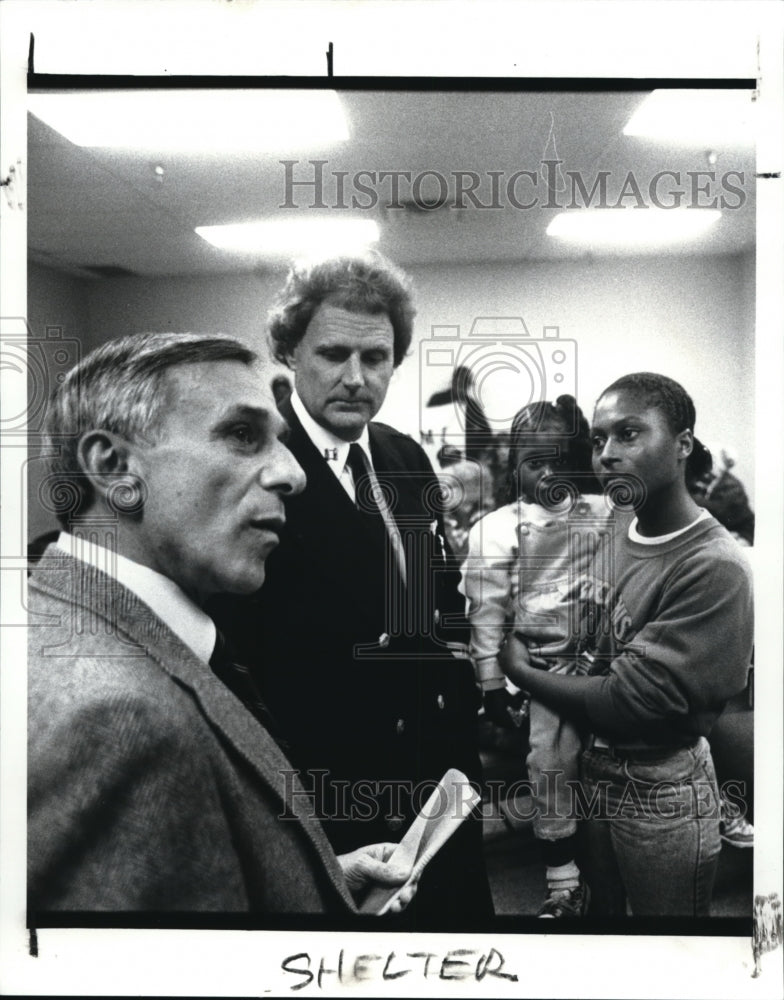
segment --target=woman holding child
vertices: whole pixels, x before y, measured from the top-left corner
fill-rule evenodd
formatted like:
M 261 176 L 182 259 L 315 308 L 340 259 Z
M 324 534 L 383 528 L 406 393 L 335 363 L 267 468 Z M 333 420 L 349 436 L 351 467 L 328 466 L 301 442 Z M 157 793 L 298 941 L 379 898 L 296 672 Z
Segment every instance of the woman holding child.
M 604 488 L 612 516 L 606 544 L 600 544 L 581 586 L 582 625 L 576 651 L 588 674 L 558 671 L 529 641 L 510 633 L 503 658 L 510 680 L 581 730 L 586 748 L 581 755 L 579 801 L 586 819 L 591 913 L 609 914 L 707 916 L 720 846 L 718 789 L 706 736 L 729 698 L 744 689 L 753 644 L 751 572 L 735 541 L 711 515 L 694 502 L 686 486 L 686 466 L 694 444 L 695 408 L 681 385 L 662 375 L 639 373 L 618 379 L 599 396 L 592 427 L 593 467 Z

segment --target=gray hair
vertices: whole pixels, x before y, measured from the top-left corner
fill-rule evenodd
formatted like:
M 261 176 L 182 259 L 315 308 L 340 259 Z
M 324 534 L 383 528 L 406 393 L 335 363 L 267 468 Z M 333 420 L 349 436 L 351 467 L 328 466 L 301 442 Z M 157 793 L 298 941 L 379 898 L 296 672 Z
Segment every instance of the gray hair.
M 90 429 L 110 431 L 130 440 L 155 441 L 167 404 L 165 379 L 171 367 L 192 363 L 235 360 L 250 366 L 258 359 L 256 353 L 236 339 L 220 334 L 166 333 L 137 334 L 109 341 L 91 352 L 67 374 L 50 399 L 45 422 L 45 445 L 49 455 L 50 489 L 72 497 L 67 510 L 57 512 L 61 522 L 66 523 L 68 516 L 82 510 L 93 501 L 93 490 L 79 463 L 78 446 L 82 433 Z

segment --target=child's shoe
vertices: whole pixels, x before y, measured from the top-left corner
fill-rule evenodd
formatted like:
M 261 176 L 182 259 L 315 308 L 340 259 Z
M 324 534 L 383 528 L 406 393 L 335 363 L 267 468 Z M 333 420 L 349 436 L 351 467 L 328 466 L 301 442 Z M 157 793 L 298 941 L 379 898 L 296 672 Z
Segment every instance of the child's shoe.
M 587 885 L 581 877 L 579 886 L 568 889 L 549 889 L 547 897 L 536 915 L 541 918 L 575 918 L 585 916 L 590 900 L 590 892 Z

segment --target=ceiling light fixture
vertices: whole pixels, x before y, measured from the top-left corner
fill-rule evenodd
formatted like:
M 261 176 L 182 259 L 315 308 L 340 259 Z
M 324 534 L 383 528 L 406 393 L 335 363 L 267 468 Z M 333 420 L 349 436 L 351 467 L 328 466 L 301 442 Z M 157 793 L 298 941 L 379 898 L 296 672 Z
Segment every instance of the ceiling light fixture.
M 303 254 L 318 256 L 327 253 L 360 251 L 377 242 L 380 235 L 377 223 L 371 220 L 336 218 L 294 218 L 290 219 L 273 219 L 250 223 L 196 227 L 195 232 L 209 243 L 221 249 L 274 258 L 286 258 Z
M 701 235 L 718 222 L 722 212 L 714 209 L 690 208 L 662 209 L 652 207 L 641 209 L 634 208 L 616 209 L 580 209 L 563 212 L 556 215 L 547 228 L 547 235 L 578 243 L 600 246 L 631 247 L 649 245 L 662 245 L 692 239 Z
M 755 126 L 756 105 L 749 90 L 676 90 L 654 90 L 639 106 L 623 130 L 624 135 L 651 139 L 685 145 L 709 147 L 733 145 L 753 145 L 755 137 Z
M 170 153 L 184 152 L 213 153 L 217 156 L 232 151 L 280 151 L 318 147 L 349 139 L 349 127 L 343 106 L 336 92 L 331 90 L 260 90 L 217 90 L 87 91 L 32 94 L 28 96 L 29 111 L 78 146 L 119 148 Z

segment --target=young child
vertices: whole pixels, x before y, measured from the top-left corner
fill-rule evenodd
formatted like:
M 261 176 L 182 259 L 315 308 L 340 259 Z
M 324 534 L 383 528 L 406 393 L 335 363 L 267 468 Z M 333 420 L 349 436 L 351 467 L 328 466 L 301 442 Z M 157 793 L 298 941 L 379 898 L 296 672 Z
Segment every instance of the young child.
M 586 583 L 586 606 L 593 602 L 593 668 L 587 676 L 563 677 L 524 664 L 526 650 L 506 664 L 514 681 L 556 711 L 592 731 L 589 746 L 581 756 L 581 781 L 587 801 L 597 800 L 598 809 L 585 820 L 595 913 L 613 916 L 709 916 L 712 889 L 721 845 L 719 793 L 707 738 L 729 699 L 743 691 L 747 681 L 753 638 L 751 569 L 735 540 L 708 512 L 697 505 L 686 487 L 697 411 L 684 387 L 659 373 L 641 372 L 619 378 L 602 393 L 596 405 L 592 433 L 594 469 L 617 510 L 612 529 L 612 559 L 597 560 Z
M 471 650 L 487 714 L 494 722 L 502 720 L 510 700 L 499 656 L 510 631 L 523 642 L 510 645 L 516 656 L 532 653 L 538 663 L 546 661 L 546 669 L 568 675 L 578 671 L 577 650 L 580 575 L 590 566 L 602 528 L 608 521 L 610 509 L 599 493 L 599 485 L 591 471 L 591 447 L 588 425 L 573 396 L 563 395 L 554 403 L 540 402 L 528 405 L 516 413 L 511 430 L 508 475 L 510 503 L 487 515 L 471 529 L 468 554 L 462 573 L 471 627 Z M 537 915 L 544 917 L 577 917 L 586 913 L 588 894 L 575 859 L 576 825 L 569 783 L 578 781 L 578 757 L 583 745 L 576 727 L 534 699 L 530 706 L 530 751 L 527 758 L 528 773 L 535 790 L 534 834 L 541 842 L 547 870 L 547 896 Z

